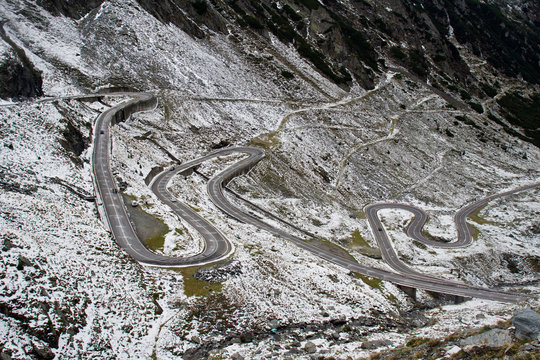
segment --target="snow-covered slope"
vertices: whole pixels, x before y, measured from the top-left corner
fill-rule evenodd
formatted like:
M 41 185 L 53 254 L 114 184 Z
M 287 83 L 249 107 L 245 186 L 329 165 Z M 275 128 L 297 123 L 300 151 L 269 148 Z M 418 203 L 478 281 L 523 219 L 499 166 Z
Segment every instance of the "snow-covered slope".
M 147 220 L 170 230 L 153 245 L 166 254 L 181 255 L 197 252 L 202 245 L 199 235 L 157 201 L 145 182 L 153 168 L 195 158 L 218 146 L 249 144 L 264 147 L 268 157 L 246 176 L 236 180 L 229 186 L 266 210 L 326 240 L 320 244 L 356 258 L 359 263 L 387 269 L 377 254 L 362 208 L 371 202 L 389 200 L 411 203 L 428 210 L 432 216 L 426 230 L 433 236 L 451 239 L 455 231 L 451 217 L 458 208 L 481 196 L 537 181 L 540 171 L 540 149 L 506 133 L 502 126 L 471 110 L 457 110 L 415 78 L 388 69 L 374 76 L 374 89 L 366 90 L 353 81 L 346 90 L 328 79 L 290 45 L 230 22 L 219 32 L 199 24 L 205 36 L 201 39 L 153 16 L 135 1 L 105 1 L 78 19 L 49 13 L 33 1 L 1 0 L 0 11 L 7 40 L 1 41 L 2 60 L 13 56 L 12 41 L 41 73 L 44 93 L 49 96 L 80 94 L 104 87 L 125 87 L 154 91 L 161 102 L 157 110 L 136 115 L 112 129 L 112 169 L 125 186 L 124 194 L 140 200 Z M 98 218 L 95 206 L 74 193 L 93 194 L 90 166 L 92 123 L 98 113 L 128 97 L 107 95 L 102 101 L 63 99 L 41 102 L 34 99 L 0 107 L 0 275 L 0 352 L 15 358 L 202 358 L 231 357 L 237 353 L 247 358 L 310 357 L 308 340 L 316 345 L 317 354 L 339 358 L 368 356 L 374 340 L 382 347 L 404 342 L 410 336 L 440 335 L 464 325 L 477 326 L 498 321 L 520 306 L 478 301 L 419 311 L 445 302 L 419 292 L 417 303 L 392 284 L 353 275 L 257 228 L 231 220 L 214 207 L 207 197 L 204 178 L 197 174 L 173 180 L 170 190 L 212 222 L 234 243 L 236 250 L 222 273 L 212 268 L 206 276 L 220 280 L 219 284 L 195 280 L 192 269 L 180 271 L 140 267 L 119 249 Z M 413 245 L 402 232 L 410 214 L 390 210 L 381 214 L 401 258 L 420 271 L 469 283 L 537 294 L 539 189 L 492 203 L 471 222 L 478 230 L 478 238 L 470 248 L 446 251 Z M 478 76 L 493 76 L 493 70 L 463 47 L 462 54 Z M 237 159 L 228 156 L 199 167 L 199 172 L 210 177 Z M 503 91 L 534 92 L 535 86 L 499 76 Z M 487 109 L 498 111 L 496 100 L 473 98 Z M 236 198 L 238 205 L 257 211 Z M 536 297 L 529 304 L 539 306 Z

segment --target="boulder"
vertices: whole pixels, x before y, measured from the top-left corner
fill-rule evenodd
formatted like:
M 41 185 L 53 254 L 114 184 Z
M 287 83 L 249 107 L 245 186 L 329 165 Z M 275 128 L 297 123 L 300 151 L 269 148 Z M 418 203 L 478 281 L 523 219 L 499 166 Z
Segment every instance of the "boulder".
M 56 356 L 55 355 L 51 349 L 44 343 L 40 342 L 33 342 L 32 345 L 33 345 L 34 353 L 41 359 L 52 359 Z
M 201 339 L 198 335 L 194 335 L 193 337 L 192 335 L 191 341 L 197 344 L 201 344 L 202 343 Z
M 512 342 L 512 338 L 509 330 L 497 329 L 493 329 L 483 333 L 471 336 L 464 339 L 460 342 L 462 347 L 489 347 L 496 348 L 501 347 Z
M 231 357 L 232 360 L 244 360 L 244 357 L 238 353 L 234 353 Z
M 512 323 L 515 328 L 516 337 L 521 338 L 527 338 L 529 339 L 537 337 L 540 335 L 540 314 L 529 308 L 529 309 L 522 310 L 515 313 L 513 318 Z
M 309 341 L 304 345 L 303 349 L 308 353 L 312 354 L 316 352 L 317 348 L 315 344 L 313 342 Z
M 280 324 L 279 320 L 275 319 L 270 319 L 268 322 L 268 327 L 272 329 L 277 329 L 280 325 Z
M 368 341 L 364 342 L 361 344 L 361 348 L 366 349 L 375 349 L 388 346 L 393 345 L 393 342 L 389 340 L 371 340 L 373 341 Z

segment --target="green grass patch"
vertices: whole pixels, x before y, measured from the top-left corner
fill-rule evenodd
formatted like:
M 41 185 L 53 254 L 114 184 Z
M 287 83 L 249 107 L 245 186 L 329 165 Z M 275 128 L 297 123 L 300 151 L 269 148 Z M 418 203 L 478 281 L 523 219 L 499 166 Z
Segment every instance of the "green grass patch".
M 196 267 L 177 268 L 169 268 L 174 271 L 182 274 L 184 282 L 184 292 L 186 296 L 191 297 L 195 296 L 196 297 L 207 296 L 215 292 L 221 291 L 222 287 L 221 283 L 208 282 L 197 279 L 194 275 L 198 269 L 205 268 L 203 267 Z
M 481 208 L 476 211 L 468 216 L 468 218 L 472 220 L 474 222 L 481 225 L 488 224 L 493 225 L 497 224 L 495 222 L 488 220 L 480 216 L 479 213 L 484 209 L 482 208 Z
M 169 228 L 164 225 L 165 229 L 150 236 L 145 239 L 146 246 L 151 250 L 155 251 L 158 250 L 163 250 L 164 246 L 165 239 L 165 235 L 169 232 Z
M 314 244 L 319 248 L 326 251 L 331 253 L 344 259 L 356 261 L 356 260 L 348 251 L 336 244 L 332 242 L 325 239 L 314 238 L 306 240 Z
M 272 132 L 274 133 L 262 134 L 252 139 L 249 144 L 253 146 L 259 147 L 268 150 L 279 147 L 280 143 L 280 142 L 277 136 L 279 134 L 276 132 Z
M 480 233 L 480 230 L 476 227 L 474 225 L 468 224 L 469 230 L 473 239 L 474 240 L 476 241 L 477 240 Z
M 407 347 L 416 347 L 429 341 L 431 339 L 425 338 L 413 338 L 409 340 L 408 340 L 406 344 Z
M 382 291 L 382 287 L 381 289 L 382 284 L 382 280 L 375 278 L 370 277 L 359 273 L 355 273 L 355 277 L 356 277 L 360 279 L 366 284 L 375 289 Z
M 364 211 L 359 210 L 355 210 L 351 215 L 353 217 L 359 219 L 366 219 L 367 217 Z
M 364 239 L 359 230 L 360 229 L 357 229 L 351 233 L 352 238 L 352 242 L 351 244 L 352 246 L 363 247 L 371 247 L 368 242 Z
M 130 220 L 134 226 L 135 231 L 138 237 L 145 243 L 147 248 L 153 251 L 164 249 L 165 236 L 170 230 L 163 220 L 158 218 L 155 216 L 146 212 L 140 205 L 136 207 L 131 206 L 131 202 L 138 199 L 135 196 L 127 194 L 123 194 L 123 199 L 126 209 L 130 216 Z
M 258 249 L 256 249 L 254 245 L 250 245 L 246 244 L 244 245 L 244 249 L 246 249 L 250 255 L 251 256 L 255 257 L 256 256 L 262 255 L 262 251 Z

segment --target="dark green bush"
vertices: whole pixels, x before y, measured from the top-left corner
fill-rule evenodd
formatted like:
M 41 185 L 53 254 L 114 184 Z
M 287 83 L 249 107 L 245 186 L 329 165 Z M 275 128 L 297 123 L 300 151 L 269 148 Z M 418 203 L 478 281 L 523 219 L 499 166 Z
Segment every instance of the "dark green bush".
M 460 96 L 464 101 L 468 101 L 472 99 L 472 96 L 465 90 L 461 89 L 459 92 L 460 94 Z
M 251 15 L 247 14 L 243 16 L 243 20 L 247 23 L 247 25 L 254 29 L 259 30 L 264 28 L 264 27 L 260 22 L 258 19 Z
M 302 17 L 296 13 L 296 11 L 287 4 L 286 3 L 283 7 L 283 9 L 287 14 L 291 20 L 296 22 L 302 20 Z
M 297 50 L 300 55 L 306 58 L 318 69 L 325 75 L 337 83 L 345 83 L 352 80 L 350 76 L 343 67 L 340 70 L 341 76 L 335 73 L 326 62 L 322 53 L 315 49 L 301 37 L 297 35 L 295 39 L 297 46 Z
M 408 57 L 407 64 L 411 71 L 412 71 L 421 77 L 426 77 L 428 73 L 429 68 L 428 63 L 422 51 L 418 49 L 410 49 L 408 52 Z
M 205 15 L 208 9 L 207 4 L 205 0 L 195 0 L 191 2 L 191 4 L 195 10 L 199 15 Z
M 319 0 L 295 0 L 295 2 L 296 2 L 303 5 L 307 8 L 311 10 L 316 10 L 319 8 L 320 4 L 318 1 Z
M 478 113 L 481 114 L 485 111 L 484 110 L 481 104 L 476 103 L 471 101 L 472 102 L 468 102 L 472 109 Z
M 281 70 L 281 75 L 286 79 L 293 79 L 295 77 L 293 73 L 289 71 L 285 70 L 283 70 L 282 72 Z
M 393 46 L 390 48 L 390 52 L 393 57 L 400 60 L 403 60 L 407 58 L 407 56 L 399 46 Z
M 492 98 L 497 95 L 497 90 L 489 84 L 487 83 L 483 83 L 482 82 L 481 87 L 485 94 Z
M 497 101 L 500 106 L 513 115 L 517 121 L 516 125 L 518 125 L 524 128 L 533 129 L 540 127 L 540 94 L 535 94 L 530 98 L 523 97 L 520 93 L 515 92 L 506 95 L 502 97 Z

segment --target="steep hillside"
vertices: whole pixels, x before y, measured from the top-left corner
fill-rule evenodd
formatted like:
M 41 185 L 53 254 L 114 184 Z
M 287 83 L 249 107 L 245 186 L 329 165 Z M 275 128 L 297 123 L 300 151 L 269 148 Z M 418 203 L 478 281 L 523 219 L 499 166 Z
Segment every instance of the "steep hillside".
M 99 218 L 94 204 L 91 161 L 94 120 L 99 113 L 131 97 L 124 90 L 153 91 L 160 105 L 111 128 L 111 168 L 127 204 L 136 199 L 141 206 L 128 208 L 138 233 L 155 252 L 176 256 L 194 254 L 204 246 L 201 236 L 158 200 L 147 185 L 157 171 L 227 146 L 248 145 L 264 148 L 267 157 L 247 174 L 228 185 L 243 198 L 229 197 L 237 206 L 299 236 L 314 235 L 311 243 L 364 265 L 392 271 L 382 258 L 363 210 L 366 205 L 384 200 L 412 204 L 430 213 L 425 232 L 435 239 L 455 239 L 454 214 L 458 209 L 484 196 L 537 182 L 540 174 L 538 5 L 533 1 L 425 1 L 200 0 L 130 1 L 0 0 L 0 142 L 0 352 L 3 358 L 256 358 L 362 358 L 377 350 L 402 345 L 412 338 L 443 337 L 459 328 L 492 325 L 526 305 L 538 308 L 538 279 L 539 188 L 495 200 L 468 220 L 476 238 L 470 247 L 446 250 L 413 242 L 404 232 L 412 217 L 406 211 L 384 210 L 380 217 L 401 260 L 414 269 L 441 278 L 532 296 L 525 304 L 507 304 L 479 299 L 452 305 L 453 299 L 419 290 L 415 300 L 394 284 L 352 273 L 267 232 L 224 215 L 208 198 L 205 180 L 239 160 L 238 156 L 221 157 L 201 165 L 192 175 L 175 177 L 169 190 L 214 225 L 232 242 L 236 250 L 228 261 L 202 269 L 163 269 L 140 266 L 119 248 Z M 65 97 L 94 92 L 110 93 L 86 99 Z

